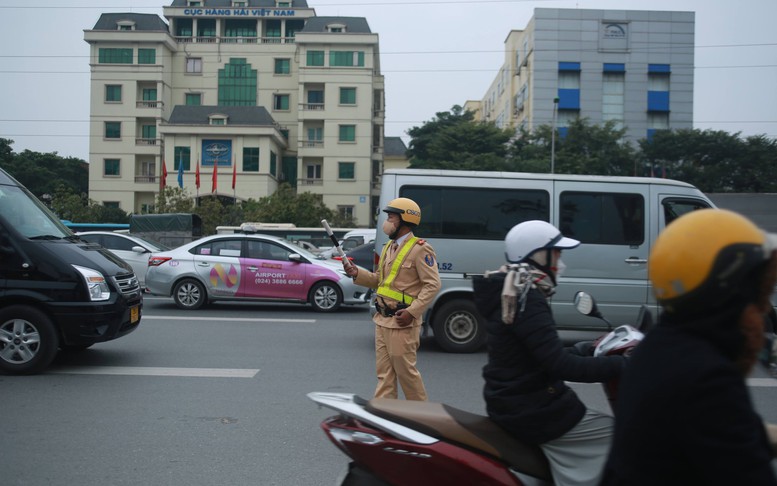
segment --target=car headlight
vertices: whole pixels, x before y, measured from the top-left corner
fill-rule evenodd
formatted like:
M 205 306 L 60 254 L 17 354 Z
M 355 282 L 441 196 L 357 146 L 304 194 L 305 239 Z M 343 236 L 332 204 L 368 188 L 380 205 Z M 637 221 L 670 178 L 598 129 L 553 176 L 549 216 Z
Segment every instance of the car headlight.
M 110 290 L 104 276 L 99 271 L 76 265 L 72 265 L 82 276 L 85 280 L 90 298 L 91 301 L 102 301 L 110 299 Z

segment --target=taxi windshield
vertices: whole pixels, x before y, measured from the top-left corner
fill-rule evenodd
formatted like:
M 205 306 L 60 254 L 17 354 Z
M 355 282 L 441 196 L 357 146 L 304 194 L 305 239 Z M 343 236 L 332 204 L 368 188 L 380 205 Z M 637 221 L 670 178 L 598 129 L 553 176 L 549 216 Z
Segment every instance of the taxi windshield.
M 66 227 L 38 200 L 28 192 L 16 186 L 0 185 L 0 216 L 11 226 L 29 239 L 59 239 L 72 236 L 72 232 Z

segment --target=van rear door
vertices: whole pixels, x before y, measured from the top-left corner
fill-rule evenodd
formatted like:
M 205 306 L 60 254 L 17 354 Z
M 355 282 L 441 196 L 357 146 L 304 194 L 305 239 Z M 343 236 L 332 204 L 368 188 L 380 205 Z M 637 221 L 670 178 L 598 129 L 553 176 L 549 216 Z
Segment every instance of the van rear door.
M 554 222 L 564 235 L 581 241 L 580 247 L 563 253 L 562 258 L 567 266 L 553 300 L 556 319 L 560 327 L 591 327 L 600 326 L 600 322 L 580 315 L 575 312 L 572 304 L 575 291 L 584 290 L 594 296 L 604 315 L 615 325 L 634 322 L 640 307 L 648 301 L 647 261 L 650 250 L 650 200 L 649 185 L 601 182 L 555 181 L 555 195 Z

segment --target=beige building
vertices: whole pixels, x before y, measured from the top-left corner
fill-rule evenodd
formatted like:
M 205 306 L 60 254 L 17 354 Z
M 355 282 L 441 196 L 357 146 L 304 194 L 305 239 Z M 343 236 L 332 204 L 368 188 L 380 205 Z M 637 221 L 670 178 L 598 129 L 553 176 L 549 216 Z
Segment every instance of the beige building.
M 102 14 L 93 29 L 84 31 L 90 47 L 91 87 L 90 142 L 90 198 L 134 214 L 150 211 L 165 178 L 167 186 L 182 186 L 192 197 L 259 198 L 272 194 L 283 181 L 300 190 L 322 195 L 326 206 L 354 216 L 359 226 L 369 226 L 378 198 L 377 178 L 382 171 L 384 144 L 384 81 L 380 71 L 378 35 L 371 32 L 366 19 L 357 17 L 318 17 L 305 0 L 175 0 L 163 10 L 164 19 L 152 14 L 118 13 Z

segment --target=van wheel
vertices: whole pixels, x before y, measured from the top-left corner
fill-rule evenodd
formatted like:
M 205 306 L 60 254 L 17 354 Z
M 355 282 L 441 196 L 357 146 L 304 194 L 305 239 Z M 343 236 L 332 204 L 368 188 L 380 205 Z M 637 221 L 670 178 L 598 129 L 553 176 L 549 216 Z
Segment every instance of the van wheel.
M 54 360 L 58 347 L 58 338 L 54 325 L 46 314 L 34 308 L 21 305 L 16 305 L 0 310 L 0 370 L 15 374 L 34 374 L 43 370 Z
M 309 295 L 309 299 L 314 311 L 321 312 L 332 312 L 338 309 L 342 303 L 343 298 L 337 284 L 327 281 L 323 281 L 315 284 L 311 289 Z
M 192 279 L 185 279 L 176 284 L 173 291 L 173 298 L 178 308 L 185 310 L 196 310 L 202 307 L 205 303 L 207 299 L 207 295 L 204 287 L 199 281 Z
M 435 314 L 433 321 L 434 339 L 444 351 L 458 353 L 471 353 L 482 347 L 485 342 L 485 326 L 480 317 L 473 302 L 466 300 L 457 300 L 443 304 Z

